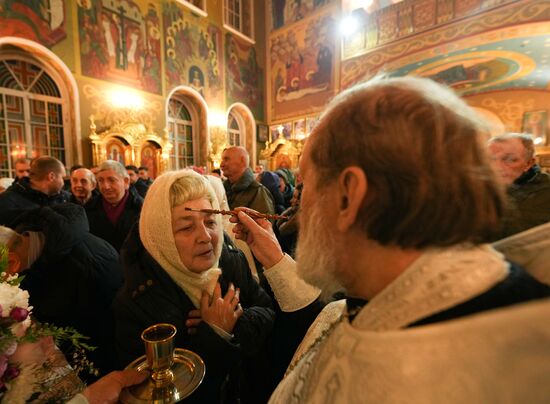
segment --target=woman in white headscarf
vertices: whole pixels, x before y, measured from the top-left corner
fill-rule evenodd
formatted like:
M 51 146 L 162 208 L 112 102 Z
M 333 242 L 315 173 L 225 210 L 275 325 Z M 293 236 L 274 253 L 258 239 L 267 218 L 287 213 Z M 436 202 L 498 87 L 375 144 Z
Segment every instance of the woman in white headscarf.
M 148 192 L 142 209 L 139 223 L 129 235 L 121 252 L 126 282 L 113 303 L 117 322 L 116 343 L 122 367 L 145 353 L 140 335 L 145 328 L 156 323 L 171 323 L 177 327 L 176 347 L 186 348 L 199 354 L 206 363 L 206 376 L 200 387 L 189 399 L 198 402 L 232 402 L 238 399 L 242 402 L 252 402 L 260 400 L 255 394 L 260 387 L 253 376 L 244 371 L 262 362 L 257 356 L 264 354 L 265 345 L 272 328 L 275 316 L 270 298 L 253 278 L 244 256 L 223 233 L 220 215 L 187 210 L 192 209 L 219 209 L 218 201 L 207 179 L 191 170 L 164 173 L 156 179 Z M 254 369 L 256 377 L 260 377 L 258 369 Z

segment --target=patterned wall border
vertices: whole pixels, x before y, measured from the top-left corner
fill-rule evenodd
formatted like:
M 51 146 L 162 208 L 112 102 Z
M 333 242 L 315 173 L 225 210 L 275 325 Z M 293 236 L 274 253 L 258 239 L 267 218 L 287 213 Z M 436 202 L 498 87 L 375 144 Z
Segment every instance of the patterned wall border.
M 355 58 L 342 62 L 341 68 L 340 89 L 346 88 L 361 80 L 371 77 L 387 66 L 391 62 L 438 45 L 442 45 L 463 39 L 500 28 L 533 22 L 550 21 L 550 3 L 546 0 L 534 0 L 521 2 L 489 12 L 483 15 L 453 24 L 449 26 L 396 42 Z M 526 32 L 518 30 L 523 36 Z

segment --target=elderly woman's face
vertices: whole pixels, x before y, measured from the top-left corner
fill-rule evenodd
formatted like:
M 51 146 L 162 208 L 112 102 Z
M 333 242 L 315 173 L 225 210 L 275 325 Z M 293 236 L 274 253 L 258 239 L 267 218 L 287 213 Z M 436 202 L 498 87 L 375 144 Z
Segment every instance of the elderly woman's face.
M 200 273 L 209 269 L 216 263 L 216 248 L 219 242 L 217 223 L 213 215 L 199 212 L 186 211 L 186 208 L 201 209 L 213 209 L 209 200 L 205 198 L 189 201 L 172 209 L 172 229 L 177 250 L 181 261 L 189 271 Z

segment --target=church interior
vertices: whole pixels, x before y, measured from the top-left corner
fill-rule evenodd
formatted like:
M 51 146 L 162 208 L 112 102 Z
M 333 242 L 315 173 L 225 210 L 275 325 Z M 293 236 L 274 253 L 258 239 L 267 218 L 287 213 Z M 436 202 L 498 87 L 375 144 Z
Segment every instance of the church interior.
M 38 402 L 107 403 L 177 402 L 193 394 L 188 402 L 211 403 L 548 403 L 550 395 L 550 61 L 550 0 L 0 0 L 0 403 Z
M 251 154 L 251 166 L 261 165 L 269 169 L 297 167 L 303 145 L 327 102 L 342 90 L 377 75 L 429 77 L 452 87 L 491 124 L 491 133 L 524 132 L 534 135 L 539 162 L 543 169 L 550 169 L 550 150 L 548 143 L 550 96 L 550 4 L 543 0 L 218 0 L 94 0 L 58 1 L 4 0 L 0 2 L 0 177 L 13 177 L 16 158 L 52 155 L 69 167 L 77 163 L 90 167 L 107 159 L 148 167 L 153 178 L 164 171 L 194 166 L 208 171 L 219 167 L 222 149 L 233 144 L 243 146 Z

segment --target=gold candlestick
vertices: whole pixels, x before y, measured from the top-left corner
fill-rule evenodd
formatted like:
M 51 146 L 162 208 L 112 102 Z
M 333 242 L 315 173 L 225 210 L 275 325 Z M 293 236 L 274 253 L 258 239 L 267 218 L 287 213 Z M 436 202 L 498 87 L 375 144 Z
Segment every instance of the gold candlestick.
M 175 326 L 165 323 L 150 326 L 142 332 L 141 338 L 144 342 L 146 355 L 139 358 L 126 367 L 141 371 L 151 371 L 150 377 L 140 384 L 124 389 L 120 397 L 121 402 L 129 404 L 140 403 L 155 403 L 161 404 L 178 402 L 192 393 L 200 384 L 204 378 L 205 370 L 204 363 L 200 357 L 194 353 L 184 349 L 174 348 L 177 330 Z

